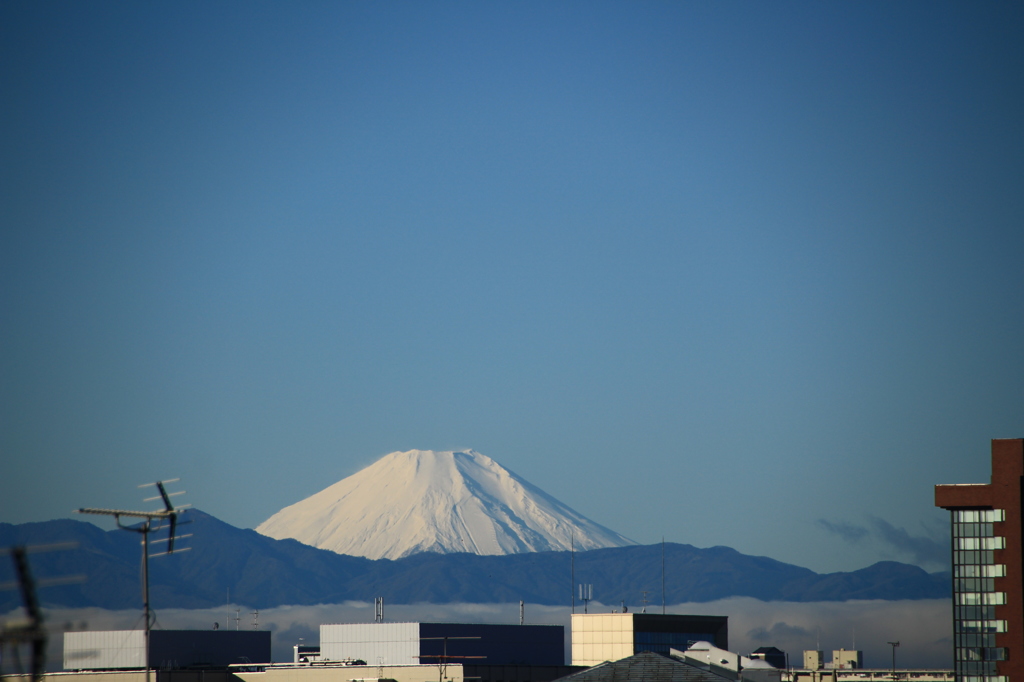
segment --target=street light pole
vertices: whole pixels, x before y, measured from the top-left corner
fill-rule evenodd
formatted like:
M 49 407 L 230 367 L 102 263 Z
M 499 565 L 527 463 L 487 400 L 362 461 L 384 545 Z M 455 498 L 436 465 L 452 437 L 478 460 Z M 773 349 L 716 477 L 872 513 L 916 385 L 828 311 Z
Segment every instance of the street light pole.
M 900 646 L 900 641 L 889 641 L 888 643 L 892 648 L 892 678 L 893 682 L 897 681 L 896 680 L 896 676 L 895 653 L 895 648 Z

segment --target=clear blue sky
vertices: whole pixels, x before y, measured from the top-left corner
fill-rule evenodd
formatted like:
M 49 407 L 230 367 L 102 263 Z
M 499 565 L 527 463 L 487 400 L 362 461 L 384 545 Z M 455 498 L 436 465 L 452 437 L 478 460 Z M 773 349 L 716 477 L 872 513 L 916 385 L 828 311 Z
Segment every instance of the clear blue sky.
M 394 450 L 476 448 L 593 519 L 643 543 L 721 544 L 822 570 L 851 570 L 886 557 L 940 567 L 947 516 L 931 506 L 934 483 L 988 481 L 990 438 L 1024 436 L 1024 17 L 1019 3 L 675 3 L 11 2 L 0 3 L 0 455 L 0 522 L 61 518 L 80 506 L 139 506 L 138 483 L 179 475 L 193 505 L 245 528 Z

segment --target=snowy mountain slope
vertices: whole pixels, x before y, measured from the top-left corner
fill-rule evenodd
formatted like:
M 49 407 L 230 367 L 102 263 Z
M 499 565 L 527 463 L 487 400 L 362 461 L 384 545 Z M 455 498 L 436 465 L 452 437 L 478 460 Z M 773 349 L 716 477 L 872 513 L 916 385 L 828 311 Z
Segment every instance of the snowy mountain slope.
M 395 559 L 421 552 L 466 552 L 489 555 L 569 549 L 571 541 L 577 550 L 634 545 L 633 541 L 590 520 L 477 451 L 443 452 L 415 450 L 391 453 L 370 466 L 297 503 L 283 509 L 255 528 L 258 533 L 277 539 L 292 538 L 309 545 L 347 555 Z

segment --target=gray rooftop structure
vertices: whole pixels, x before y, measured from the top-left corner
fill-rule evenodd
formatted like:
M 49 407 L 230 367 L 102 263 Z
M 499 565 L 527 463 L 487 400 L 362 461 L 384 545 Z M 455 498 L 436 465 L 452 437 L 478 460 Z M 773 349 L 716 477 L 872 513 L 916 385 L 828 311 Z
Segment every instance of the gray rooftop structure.
M 726 677 L 690 664 L 678 659 L 648 651 L 644 651 L 620 660 L 603 663 L 583 671 L 560 678 L 557 682 L 733 682 L 732 678 Z

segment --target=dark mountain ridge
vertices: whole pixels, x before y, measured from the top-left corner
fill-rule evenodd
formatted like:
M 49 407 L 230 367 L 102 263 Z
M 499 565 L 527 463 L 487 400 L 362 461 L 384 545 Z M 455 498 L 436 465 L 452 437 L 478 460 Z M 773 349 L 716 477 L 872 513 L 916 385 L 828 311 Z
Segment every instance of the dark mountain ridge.
M 149 559 L 151 602 L 155 608 L 209 608 L 223 605 L 230 590 L 230 601 L 261 609 L 284 605 L 330 603 L 383 597 L 390 604 L 467 602 L 478 603 L 526 602 L 551 605 L 570 603 L 570 552 L 541 552 L 494 556 L 422 553 L 395 560 L 353 557 L 311 547 L 294 540 L 273 540 L 252 530 L 235 528 L 199 510 L 187 512 L 190 551 Z M 916 566 L 884 561 L 857 571 L 823 574 L 765 557 L 747 556 L 727 547 L 697 548 L 686 544 L 665 543 L 666 603 L 701 602 L 742 595 L 768 601 L 841 601 L 853 599 L 917 599 L 950 597 L 949 573 L 930 574 Z M 105 531 L 89 523 L 70 519 L 17 525 L 0 523 L 0 547 L 76 542 L 77 548 L 29 555 L 33 574 L 38 578 L 85 574 L 83 583 L 40 588 L 39 601 L 49 607 L 128 609 L 140 606 L 140 535 L 122 530 Z M 647 590 L 652 602 L 660 601 L 662 580 L 662 544 L 599 549 L 575 553 L 575 582 L 594 584 L 594 598 L 602 603 L 636 605 Z M 0 592 L 0 612 L 21 605 L 16 591 Z M 0 582 L 14 579 L 10 564 L 0 562 Z

